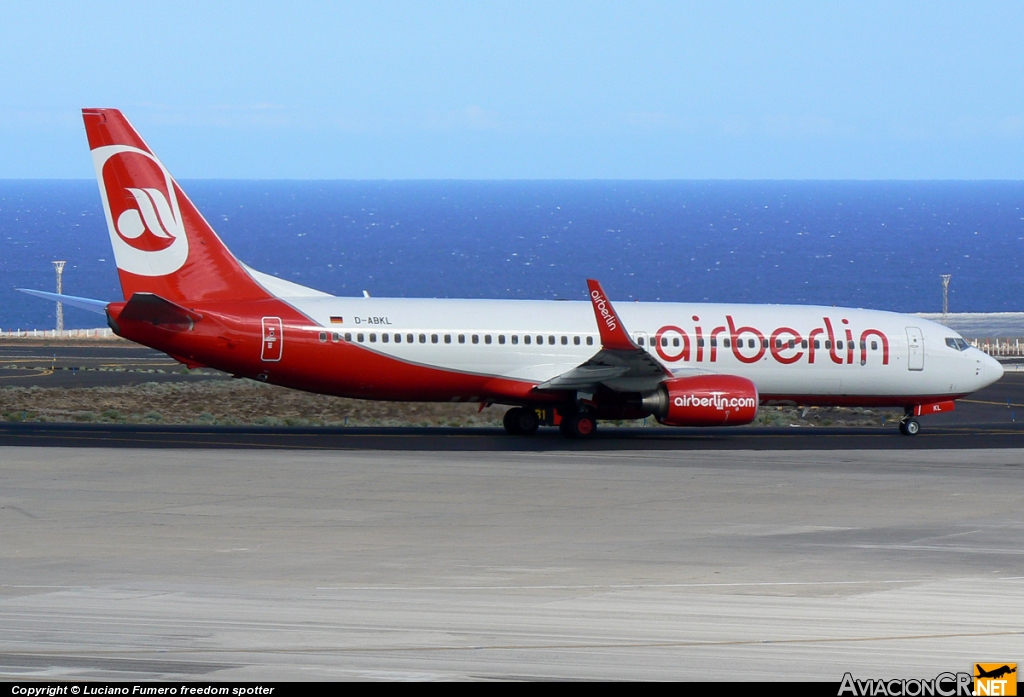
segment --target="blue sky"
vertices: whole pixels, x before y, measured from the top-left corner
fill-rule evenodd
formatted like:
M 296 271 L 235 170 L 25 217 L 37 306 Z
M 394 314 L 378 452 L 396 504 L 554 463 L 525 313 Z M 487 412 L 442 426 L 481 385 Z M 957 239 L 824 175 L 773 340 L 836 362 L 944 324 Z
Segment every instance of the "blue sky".
M 487 178 L 1024 179 L 1024 2 L 526 2 L 375 2 L 362 3 L 0 2 L 0 178 L 92 177 L 78 110 L 85 105 L 121 107 L 178 178 Z

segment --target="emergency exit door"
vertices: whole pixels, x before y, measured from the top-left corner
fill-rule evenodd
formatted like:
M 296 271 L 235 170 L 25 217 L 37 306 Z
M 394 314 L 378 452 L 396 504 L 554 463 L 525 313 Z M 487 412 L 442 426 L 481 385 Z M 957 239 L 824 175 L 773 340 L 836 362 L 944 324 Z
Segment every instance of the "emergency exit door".
M 908 369 L 912 371 L 918 371 L 923 370 L 924 364 L 924 357 L 923 336 L 921 330 L 915 327 L 906 327 L 909 351 L 908 362 Z
M 275 362 L 281 360 L 283 348 L 283 332 L 281 319 L 277 317 L 264 317 L 262 320 L 262 333 L 263 331 L 261 359 L 266 362 Z

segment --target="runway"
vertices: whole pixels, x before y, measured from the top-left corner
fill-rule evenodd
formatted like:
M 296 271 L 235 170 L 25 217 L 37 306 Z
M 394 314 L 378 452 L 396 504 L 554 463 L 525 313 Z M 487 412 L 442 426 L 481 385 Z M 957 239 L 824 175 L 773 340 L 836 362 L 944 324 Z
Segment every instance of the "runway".
M 376 427 L 372 428 L 309 428 L 119 425 L 58 423 L 0 423 L 0 446 L 50 446 L 100 448 L 195 449 L 247 449 L 292 451 L 359 450 L 433 452 L 551 452 L 582 453 L 618 451 L 788 450 L 870 450 L 991 449 L 1024 448 L 1024 423 L 931 426 L 913 438 L 900 435 L 895 426 L 881 428 L 767 428 L 763 427 L 682 429 L 654 428 L 603 428 L 591 440 L 567 440 L 553 428 L 543 429 L 534 436 L 511 436 L 497 428 Z
M 188 382 L 213 379 L 228 379 L 229 375 L 209 369 L 187 371 L 182 364 L 162 353 L 127 341 L 49 342 L 20 339 L 0 341 L 0 386 L 85 387 L 136 385 L 145 382 Z
M 730 679 L 838 681 L 847 670 L 859 678 L 932 677 L 941 671 L 968 670 L 975 659 L 1014 661 L 1024 654 L 1024 554 L 1021 550 L 1024 439 L 1024 373 L 1010 373 L 1000 382 L 958 404 L 957 411 L 922 420 L 922 434 L 908 439 L 891 428 L 757 428 L 723 429 L 603 428 L 592 441 L 566 441 L 552 428 L 525 439 L 487 428 L 291 428 L 85 424 L 0 423 L 0 679 L 335 679 L 715 679 L 726 665 Z M 0 385 L 99 386 L 228 377 L 220 373 L 184 374 L 166 357 L 127 345 L 67 347 L 54 361 L 50 347 L 0 347 Z
M 1024 654 L 1024 556 L 1021 546 L 1024 450 L 1012 450 L 487 452 L 182 450 L 4 447 L 0 449 L 0 626 L 0 678 L 142 679 L 716 679 L 726 665 L 728 678 L 839 680 L 846 670 L 858 677 L 932 677 L 942 670 L 968 670 L 974 660 L 1014 661 Z

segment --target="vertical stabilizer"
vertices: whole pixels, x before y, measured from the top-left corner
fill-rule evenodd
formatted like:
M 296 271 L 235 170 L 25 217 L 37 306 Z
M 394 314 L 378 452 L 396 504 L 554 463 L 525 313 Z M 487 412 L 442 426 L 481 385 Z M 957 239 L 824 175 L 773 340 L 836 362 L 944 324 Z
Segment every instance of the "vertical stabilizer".
M 154 154 L 123 115 L 117 109 L 83 109 L 83 117 L 96 172 L 106 219 L 125 300 L 138 292 L 152 293 L 174 302 L 218 300 L 255 300 L 269 297 L 268 293 L 254 281 L 223 243 Z

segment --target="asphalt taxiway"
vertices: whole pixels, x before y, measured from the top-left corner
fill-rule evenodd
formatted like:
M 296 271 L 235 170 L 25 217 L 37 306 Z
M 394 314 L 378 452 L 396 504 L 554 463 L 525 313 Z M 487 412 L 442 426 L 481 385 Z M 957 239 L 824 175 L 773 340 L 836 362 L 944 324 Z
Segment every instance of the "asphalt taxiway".
M 716 679 L 724 669 L 730 679 L 811 679 L 837 682 L 847 670 L 859 677 L 933 677 L 940 671 L 968 670 L 975 659 L 1012 661 L 1024 654 L 1024 554 L 1020 542 L 1024 521 L 1024 450 L 488 452 L 177 450 L 3 447 L 0 451 L 0 677 L 8 679 L 539 679 Z
M 968 670 L 975 659 L 1013 661 L 1024 654 L 1024 513 L 1024 385 L 1024 373 L 1008 373 L 1001 382 L 959 403 L 956 413 L 922 419 L 923 433 L 910 439 L 889 428 L 603 429 L 593 441 L 566 441 L 552 430 L 527 439 L 488 429 L 300 429 L 0 423 L 0 679 L 583 679 L 717 679 L 725 665 L 729 679 L 839 680 L 847 670 L 859 678 L 932 677 L 941 671 Z M 103 354 L 66 354 L 65 370 L 32 378 L 38 384 L 198 378 L 149 364 L 145 353 Z M 4 373 L 30 379 L 25 363 Z
M 229 375 L 209 369 L 187 371 L 182 364 L 162 353 L 127 341 L 113 340 L 75 342 L 63 341 L 49 342 L 20 339 L 0 342 L 0 386 L 41 387 L 98 387 L 135 385 L 145 382 L 191 382 L 214 379 L 229 379 Z

